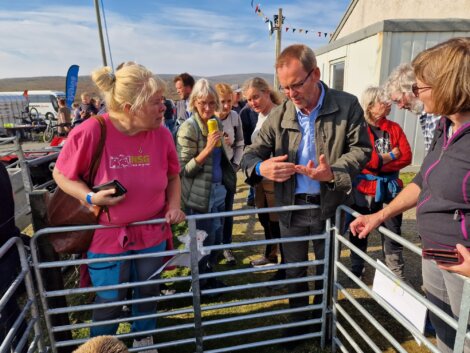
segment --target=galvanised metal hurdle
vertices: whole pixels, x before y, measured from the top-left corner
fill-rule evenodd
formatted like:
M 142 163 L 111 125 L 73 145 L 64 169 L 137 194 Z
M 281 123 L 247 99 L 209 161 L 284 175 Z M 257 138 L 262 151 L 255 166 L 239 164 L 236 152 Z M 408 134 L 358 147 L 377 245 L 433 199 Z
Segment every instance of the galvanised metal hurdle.
M 2 283 L 2 288 L 6 289 L 0 300 L 0 319 L 2 322 L 3 329 L 8 330 L 0 345 L 0 353 L 19 352 L 25 352 L 29 353 L 36 352 L 46 352 L 45 347 L 41 333 L 40 318 L 35 296 L 35 291 L 30 267 L 23 242 L 19 237 L 15 237 L 8 240 L 0 249 L 0 259 L 4 258 L 13 251 L 17 250 L 20 260 L 21 270 L 16 276 L 11 283 Z M 14 268 L 7 268 L 5 267 L 0 270 L 5 272 L 14 271 Z M 8 308 L 8 314 L 15 315 L 15 317 L 1 317 L 3 315 L 7 315 L 6 308 Z M 20 293 L 23 285 L 26 289 L 26 294 Z M 8 318 L 12 325 L 6 325 Z M 16 316 L 14 311 L 18 311 Z
M 341 247 L 345 247 L 358 254 L 371 266 L 393 281 L 404 291 L 408 293 L 456 330 L 456 336 L 453 352 L 458 353 L 463 352 L 464 343 L 465 339 L 470 339 L 470 332 L 466 332 L 470 308 L 470 300 L 462 300 L 458 321 L 451 317 L 429 301 L 422 295 L 412 288 L 408 283 L 401 281 L 394 275 L 377 265 L 376 261 L 353 245 L 342 233 L 341 224 L 342 216 L 346 213 L 358 218 L 359 213 L 346 206 L 340 206 L 337 210 L 334 230 L 335 236 L 333 267 L 334 280 L 332 313 L 333 317 L 332 343 L 334 353 L 338 348 L 343 352 L 349 352 L 345 342 L 356 352 L 361 352 L 366 348 L 376 352 L 382 352 L 382 350 L 350 314 L 339 299 L 340 292 L 348 302 L 352 304 L 366 321 L 371 323 L 398 352 L 407 352 L 404 348 L 364 306 L 348 292 L 346 288 L 339 282 L 339 273 L 342 272 L 388 313 L 400 323 L 403 327 L 420 340 L 432 352 L 440 352 L 430 340 L 408 321 L 387 302 L 352 273 L 340 260 Z M 421 257 L 421 249 L 407 240 L 383 227 L 379 227 L 379 232 L 391 238 Z M 470 279 L 462 277 L 465 281 L 462 298 L 470 298 Z M 343 323 L 347 323 L 355 330 L 356 339 L 345 327 Z M 360 337 L 360 343 L 356 338 Z
M 136 333 L 122 332 L 116 336 L 124 340 L 152 335 L 157 339 L 158 343 L 148 347 L 130 348 L 129 352 L 134 352 L 158 348 L 192 345 L 192 352 L 220 353 L 278 344 L 284 342 L 320 337 L 320 346 L 325 347 L 326 325 L 330 244 L 329 221 L 323 234 L 314 234 L 296 238 L 253 241 L 211 246 L 203 249 L 214 251 L 226 249 L 238 249 L 269 244 L 325 239 L 325 259 L 255 268 L 249 266 L 234 270 L 226 270 L 203 274 L 199 274 L 196 234 L 196 220 L 215 217 L 240 217 L 253 215 L 262 212 L 266 213 L 292 211 L 317 208 L 317 205 L 305 205 L 235 211 L 212 214 L 195 215 L 187 217 L 191 242 L 189 250 L 174 250 L 157 253 L 112 257 L 101 259 L 81 259 L 44 262 L 38 258 L 38 239 L 49 234 L 60 232 L 85 229 L 97 229 L 103 226 L 60 227 L 43 229 L 37 232 L 32 239 L 31 248 L 34 268 L 36 272 L 38 291 L 40 296 L 52 351 L 56 353 L 58 348 L 75 346 L 87 341 L 88 337 L 78 332 L 89 328 L 105 324 L 130 322 L 131 318 L 125 317 L 113 320 L 96 322 L 90 321 L 54 326 L 52 316 L 59 314 L 71 314 L 84 313 L 90 317 L 89 313 L 92 309 L 110 306 L 129 306 L 140 302 L 149 301 L 165 304 L 185 300 L 191 303 L 165 310 L 158 309 L 155 314 L 135 317 L 131 320 L 148 318 L 173 319 L 184 322 L 169 326 L 159 326 L 154 330 Z M 134 258 L 175 256 L 179 254 L 189 254 L 191 274 L 187 276 L 176 276 L 169 278 L 158 278 L 142 282 L 122 283 L 118 285 L 89 288 L 67 288 L 62 290 L 46 291 L 44 285 L 47 280 L 42 273 L 45 269 L 56 267 L 66 267 L 118 260 L 129 260 Z M 183 292 L 162 296 L 156 292 L 154 297 L 143 299 L 132 299 L 104 304 L 87 303 L 56 308 L 49 308 L 48 298 L 65 296 L 69 300 L 74 297 L 90 295 L 99 291 L 130 288 L 154 284 L 161 284 L 169 282 L 189 282 L 191 286 L 190 292 Z M 273 270 L 304 266 L 311 267 L 324 265 L 323 274 L 318 276 L 313 275 L 274 282 L 263 280 L 263 273 Z M 302 282 L 313 282 L 317 280 L 323 281 L 323 289 L 297 293 L 265 291 L 275 285 L 285 285 Z M 282 336 L 277 331 L 292 327 L 306 326 L 320 323 L 321 330 L 317 332 L 310 332 L 297 336 L 265 339 L 267 335 Z M 290 308 L 285 301 L 290 298 L 310 296 L 322 295 L 322 302 L 316 305 L 310 304 L 304 307 Z M 200 291 L 200 280 L 215 277 L 231 281 L 231 286 Z M 320 318 L 294 322 L 288 320 L 283 317 L 293 313 L 309 312 L 320 309 L 322 314 Z M 158 338 L 167 332 L 179 332 L 182 337 L 174 340 L 162 342 Z M 74 336 L 81 336 L 68 340 L 56 340 L 54 333 L 72 331 Z M 221 309 L 231 309 L 230 316 L 212 318 L 209 312 Z M 217 303 L 208 303 L 205 297 L 223 294 L 235 296 L 225 301 L 223 295 L 217 299 Z M 132 225 L 165 223 L 163 218 L 135 223 Z M 267 305 L 262 311 L 250 312 L 249 306 L 255 304 Z M 230 330 L 233 324 L 243 325 L 242 329 Z M 250 335 L 258 335 L 259 338 L 250 341 Z M 237 281 L 237 276 L 244 276 L 244 281 Z M 236 338 L 237 343 L 231 344 L 230 338 Z M 248 283 L 246 280 L 246 274 L 252 274 Z M 215 326 L 219 330 L 215 333 L 210 333 Z

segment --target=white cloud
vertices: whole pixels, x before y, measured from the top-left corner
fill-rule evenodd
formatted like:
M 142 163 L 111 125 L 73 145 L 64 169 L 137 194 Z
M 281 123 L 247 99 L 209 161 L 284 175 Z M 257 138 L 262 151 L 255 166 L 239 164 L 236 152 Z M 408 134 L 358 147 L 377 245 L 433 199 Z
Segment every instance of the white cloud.
M 158 13 L 151 10 L 139 17 L 132 16 L 107 10 L 106 17 L 114 65 L 126 60 L 134 60 L 147 66 L 156 73 L 176 73 L 187 71 L 195 75 L 208 76 L 233 73 L 264 72 L 273 72 L 275 39 L 269 40 L 267 28 L 262 19 L 252 14 L 236 16 L 212 11 L 168 6 L 159 8 Z M 63 6 L 47 6 L 31 11 L 0 10 L 0 60 L 0 78 L 37 76 L 64 75 L 71 64 L 79 64 L 81 75 L 89 74 L 92 70 L 102 65 L 95 12 L 91 6 Z M 285 12 L 289 19 L 299 21 L 311 18 L 320 17 L 314 8 L 306 6 L 311 2 L 304 0 L 304 7 L 285 5 Z M 311 45 L 319 40 L 311 37 L 283 34 L 283 46 L 301 41 Z M 324 2 L 323 7 L 335 6 Z M 321 44 L 326 44 L 327 40 L 322 40 Z

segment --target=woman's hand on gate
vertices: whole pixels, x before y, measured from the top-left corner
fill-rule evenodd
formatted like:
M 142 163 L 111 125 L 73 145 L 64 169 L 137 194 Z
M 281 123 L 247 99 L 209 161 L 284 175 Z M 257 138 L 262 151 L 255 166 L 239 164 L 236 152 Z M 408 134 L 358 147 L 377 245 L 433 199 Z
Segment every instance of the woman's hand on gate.
M 360 216 L 353 221 L 350 225 L 350 230 L 353 235 L 361 239 L 366 238 L 370 232 L 378 227 L 384 220 L 383 210 L 369 215 L 364 215 Z
M 167 223 L 172 224 L 179 223 L 185 220 L 186 216 L 184 212 L 181 209 L 177 208 L 179 209 L 174 208 L 176 209 L 170 209 L 166 212 L 165 217 Z

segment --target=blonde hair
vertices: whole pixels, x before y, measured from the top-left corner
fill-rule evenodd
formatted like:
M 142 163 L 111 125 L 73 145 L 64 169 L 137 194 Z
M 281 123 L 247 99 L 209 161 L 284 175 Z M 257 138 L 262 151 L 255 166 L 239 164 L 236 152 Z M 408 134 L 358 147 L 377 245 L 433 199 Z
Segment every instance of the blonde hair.
M 210 96 L 212 96 L 216 102 L 215 111 L 220 111 L 220 101 L 217 93 L 213 85 L 205 78 L 202 78 L 197 81 L 193 87 L 193 89 L 189 98 L 189 110 L 192 112 L 197 112 L 197 107 L 196 109 L 195 103 L 198 98 L 204 98 Z
M 221 96 L 230 95 L 228 94 L 232 95 L 233 91 L 230 85 L 229 85 L 225 83 L 218 83 L 215 85 L 215 89 L 218 95 L 219 95 L 219 100 Z
M 164 93 L 166 86 L 164 82 L 143 66 L 132 62 L 125 62 L 114 74 L 110 67 L 104 67 L 92 72 L 92 79 L 100 90 L 103 92 L 104 99 L 108 110 L 122 113 L 126 103 L 131 105 L 131 112 L 135 112 L 141 109 L 155 93 L 160 92 Z
M 126 345 L 120 340 L 113 336 L 98 336 L 89 340 L 77 348 L 73 353 L 128 353 L 128 349 Z
M 246 92 L 251 88 L 257 89 L 258 91 L 266 93 L 269 93 L 270 97 L 271 100 L 274 104 L 279 105 L 282 103 L 280 98 L 277 93 L 273 91 L 267 82 L 262 78 L 258 77 L 254 77 L 245 81 L 242 87 L 242 91 L 245 96 Z
M 372 122 L 371 115 L 369 109 L 373 104 L 380 102 L 387 102 L 387 99 L 385 97 L 385 92 L 383 88 L 375 86 L 370 86 L 362 93 L 361 97 L 360 104 L 364 112 L 365 118 L 367 122 Z
M 456 37 L 430 48 L 418 54 L 412 62 L 412 66 L 414 70 L 416 77 L 425 84 L 431 86 L 434 106 L 432 113 L 440 115 L 451 115 L 457 113 L 466 112 L 470 112 L 470 37 Z

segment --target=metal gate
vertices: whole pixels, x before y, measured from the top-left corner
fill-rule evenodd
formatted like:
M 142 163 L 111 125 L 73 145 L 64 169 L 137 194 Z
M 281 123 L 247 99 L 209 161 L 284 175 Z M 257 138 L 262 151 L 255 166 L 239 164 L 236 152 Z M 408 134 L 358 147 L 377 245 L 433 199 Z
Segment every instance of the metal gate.
M 237 242 L 231 244 L 210 246 L 202 249 L 214 251 L 229 249 L 240 251 L 269 244 L 276 244 L 323 239 L 325 243 L 325 259 L 310 259 L 305 262 L 273 265 L 261 268 L 251 267 L 247 264 L 235 270 L 221 265 L 212 273 L 199 274 L 198 263 L 198 249 L 195 220 L 208 218 L 232 216 L 244 223 L 251 214 L 293 211 L 316 208 L 316 205 L 306 205 L 236 211 L 211 214 L 188 216 L 190 240 L 189 249 L 180 249 L 156 253 L 110 257 L 102 259 L 56 259 L 46 262 L 39 257 L 39 248 L 48 245 L 43 240 L 52 233 L 84 229 L 103 228 L 96 226 L 50 228 L 41 230 L 34 235 L 31 244 L 33 263 L 37 279 L 38 292 L 40 296 L 52 351 L 56 353 L 60 347 L 72 347 L 87 341 L 89 327 L 112 323 L 121 325 L 117 338 L 124 340 L 152 335 L 156 337 L 158 342 L 151 346 L 128 349 L 133 352 L 155 348 L 190 346 L 190 351 L 212 353 L 229 352 L 250 348 L 275 345 L 284 342 L 320 337 L 320 346 L 325 347 L 326 325 L 330 244 L 330 234 L 327 230 L 322 234 L 315 234 L 292 238 Z M 80 265 L 93 264 L 116 260 L 123 261 L 147 257 L 168 257 L 173 256 L 189 256 L 190 273 L 182 274 L 177 272 L 169 277 L 156 277 L 147 281 L 127 283 L 110 286 L 80 288 L 76 283 L 62 289 L 50 288 L 50 279 L 47 274 L 52 269 L 59 269 L 67 274 L 67 268 L 77 271 Z M 165 283 L 178 284 L 188 289 L 168 295 L 157 293 L 152 298 L 134 299 L 130 298 L 123 301 L 101 304 L 82 300 L 100 291 L 126 289 Z M 90 313 L 94 309 L 110 306 L 124 307 L 149 301 L 158 303 L 157 313 L 149 315 L 120 318 L 106 321 L 92 322 Z M 267 278 L 277 269 L 287 269 L 295 267 L 306 267 L 310 269 L 307 277 L 287 279 L 273 282 Z M 156 317 L 159 323 L 157 329 L 144 332 L 129 332 L 126 325 L 129 321 Z M 286 288 L 290 283 L 322 281 L 324 289 L 293 293 Z M 287 303 L 287 299 L 319 295 L 323 298 L 321 303 L 313 305 L 311 299 L 308 306 L 291 308 Z M 321 329 L 307 331 L 302 335 L 286 337 L 281 334 L 283 329 L 303 326 L 310 327 L 315 324 L 320 325 Z M 214 277 L 225 280 L 226 287 L 201 290 L 199 281 Z M 295 313 L 308 312 L 321 310 L 321 317 L 292 322 L 288 317 Z M 134 225 L 165 223 L 164 218 L 136 223 Z M 315 266 L 325 266 L 322 275 L 310 274 Z M 169 332 L 178 332 L 169 339 L 164 339 Z M 328 221 L 326 230 L 331 228 Z M 65 322 L 56 317 L 66 318 Z
M 2 295 L 0 301 L 0 353 L 15 352 L 46 352 L 42 336 L 39 322 L 40 318 L 35 296 L 35 292 L 32 277 L 31 270 L 22 240 L 18 236 L 8 240 L 0 249 L 0 261 L 3 265 L 0 271 L 2 271 L 2 279 L 8 278 L 12 279 L 0 284 L 0 292 Z M 20 260 L 20 268 L 16 272 L 15 264 L 6 260 L 14 257 L 16 251 Z M 26 294 L 22 294 L 25 288 Z
M 378 265 L 376 261 L 351 243 L 344 235 L 340 225 L 345 213 L 356 217 L 361 215 L 347 206 L 340 206 L 337 210 L 334 230 L 335 236 L 333 267 L 334 278 L 332 311 L 333 319 L 333 326 L 332 339 L 333 351 L 339 349 L 343 352 L 353 351 L 358 352 L 369 351 L 382 352 L 382 349 L 378 346 L 379 342 L 383 342 L 383 337 L 397 352 L 408 352 L 374 315 L 370 310 L 371 304 L 367 308 L 344 287 L 344 280 L 353 281 L 357 287 L 363 290 L 367 297 L 373 300 L 375 304 L 374 308 L 382 308 L 404 328 L 419 340 L 432 352 L 439 352 L 436 346 L 420 331 L 413 325 L 398 311 L 392 305 L 371 289 L 360 279 L 353 274 L 340 256 L 341 247 L 353 251 L 366 261 L 368 265 L 374 268 L 393 282 L 397 288 L 407 293 L 442 319 L 456 331 L 454 353 L 462 352 L 465 338 L 470 339 L 470 333 L 466 331 L 470 307 L 470 300 L 462 300 L 458 322 L 448 315 L 406 283 L 398 279 L 395 275 Z M 416 255 L 421 257 L 421 249 L 415 245 L 383 227 L 379 227 L 379 232 L 401 244 Z M 462 298 L 470 298 L 470 279 L 462 277 L 465 281 Z M 375 334 L 373 339 L 364 328 L 364 322 L 375 327 L 380 339 Z M 353 317 L 350 310 L 346 309 L 346 305 L 354 309 L 355 314 L 360 318 Z

